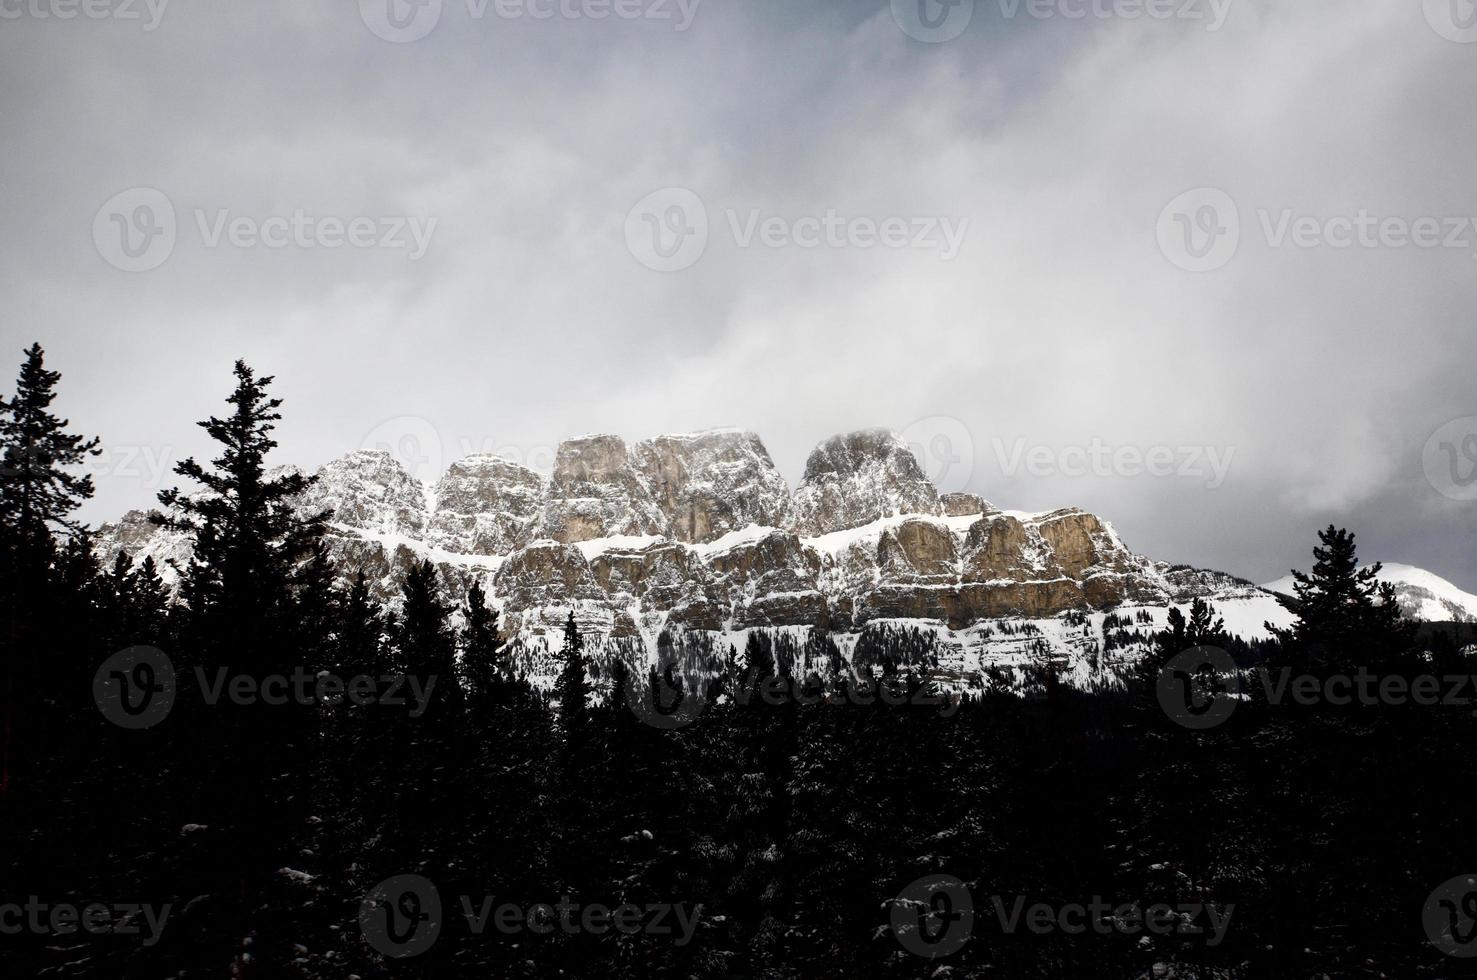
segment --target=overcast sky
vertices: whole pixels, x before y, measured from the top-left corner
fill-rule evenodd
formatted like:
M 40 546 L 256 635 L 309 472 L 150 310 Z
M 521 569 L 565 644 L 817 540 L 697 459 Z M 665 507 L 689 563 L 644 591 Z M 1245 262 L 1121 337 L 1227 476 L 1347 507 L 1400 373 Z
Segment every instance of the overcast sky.
M 468 451 L 500 451 L 547 469 L 559 439 L 593 430 L 640 437 L 730 424 L 758 431 L 793 486 L 814 443 L 838 431 L 881 426 L 906 432 L 940 482 L 1017 510 L 1079 505 L 1111 519 L 1136 551 L 1268 580 L 1307 564 L 1316 528 L 1333 521 L 1357 530 L 1365 557 L 1422 565 L 1477 592 L 1477 332 L 1477 206 L 1476 25 L 1467 0 L 1154 0 L 1155 18 L 1133 0 L 961 0 L 829 0 L 340 0 L 336 1 L 0 0 L 0 226 L 8 246 L 0 275 L 0 335 L 10 377 L 23 345 L 38 338 L 65 379 L 59 409 L 107 444 L 90 521 L 151 504 L 175 458 L 209 452 L 193 422 L 221 409 L 237 356 L 273 375 L 286 402 L 280 459 L 312 466 L 363 445 L 417 446 L 422 477 Z

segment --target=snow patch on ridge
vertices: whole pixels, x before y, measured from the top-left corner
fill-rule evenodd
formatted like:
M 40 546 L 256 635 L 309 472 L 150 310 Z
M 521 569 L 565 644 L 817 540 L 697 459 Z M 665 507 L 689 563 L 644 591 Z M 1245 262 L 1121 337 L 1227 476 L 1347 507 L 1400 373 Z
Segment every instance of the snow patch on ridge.
M 421 540 L 399 532 L 358 528 L 330 521 L 326 526 L 347 536 L 381 545 L 391 555 L 401 546 L 419 557 L 429 559 L 433 562 L 479 568 L 495 572 L 507 561 L 507 556 L 486 556 L 452 552 L 428 544 Z
M 610 551 L 639 551 L 655 545 L 667 543 L 669 539 L 661 535 L 615 535 L 607 537 L 592 539 L 575 543 L 574 547 L 580 550 L 588 562 Z
M 702 557 L 706 557 L 730 551 L 737 547 L 756 543 L 776 533 L 786 533 L 780 528 L 756 524 L 750 524 L 742 528 L 734 530 L 708 543 L 686 545 L 688 550 Z
M 1400 563 L 1384 563 L 1377 580 L 1395 587 L 1401 606 L 1407 617 L 1429 621 L 1477 622 L 1477 595 L 1464 591 L 1447 580 L 1424 569 Z M 1262 586 L 1269 591 L 1290 595 L 1294 594 L 1295 578 L 1289 575 Z

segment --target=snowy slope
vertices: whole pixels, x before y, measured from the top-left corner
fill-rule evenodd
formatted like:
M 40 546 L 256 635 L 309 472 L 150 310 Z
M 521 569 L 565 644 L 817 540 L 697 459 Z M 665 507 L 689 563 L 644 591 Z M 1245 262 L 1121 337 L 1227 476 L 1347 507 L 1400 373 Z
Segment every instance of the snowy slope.
M 1427 621 L 1444 622 L 1477 622 L 1477 595 L 1466 592 L 1438 575 L 1414 566 L 1393 563 L 1384 564 L 1378 580 L 1394 585 L 1402 608 L 1408 617 Z M 1289 575 L 1263 586 L 1268 591 L 1292 594 L 1294 579 Z

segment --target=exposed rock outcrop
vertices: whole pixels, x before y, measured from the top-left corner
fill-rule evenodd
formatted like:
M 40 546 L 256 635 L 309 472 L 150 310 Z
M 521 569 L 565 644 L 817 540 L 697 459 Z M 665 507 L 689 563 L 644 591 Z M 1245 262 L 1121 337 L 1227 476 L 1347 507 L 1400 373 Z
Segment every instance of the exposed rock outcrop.
M 616 436 L 589 436 L 562 444 L 550 479 L 496 456 L 474 456 L 454 463 L 430 494 L 387 453 L 362 450 L 325 465 L 299 505 L 303 511 L 333 510 L 327 545 L 345 580 L 363 571 L 378 597 L 393 600 L 411 564 L 430 559 L 439 568 L 449 601 L 460 602 L 472 580 L 482 582 L 511 632 L 556 634 L 572 612 L 583 629 L 604 636 L 652 635 L 666 624 L 701 630 L 820 625 L 853 632 L 879 620 L 915 620 L 959 628 L 1005 618 L 1049 618 L 1066 611 L 1108 608 L 1121 603 L 1164 604 L 1196 597 L 1257 594 L 1249 584 L 1223 575 L 1154 562 L 1130 552 L 1108 523 L 1074 508 L 1037 515 L 1003 513 L 973 494 L 938 494 L 899 438 L 876 429 L 829 439 L 810 455 L 804 481 L 792 499 L 759 438 L 747 432 L 722 431 L 647 439 L 631 449 Z M 105 561 L 120 551 L 183 564 L 190 556 L 186 537 L 151 524 L 146 513 L 133 512 L 97 532 L 97 548 Z
M 131 510 L 118 521 L 101 525 L 93 534 L 93 548 L 106 567 L 110 566 L 120 552 L 127 553 L 136 564 L 151 556 L 160 575 L 168 583 L 177 579 L 176 567 L 183 569 L 189 562 L 192 552 L 190 540 L 184 533 L 160 526 L 153 519 L 160 511 Z
M 317 480 L 304 494 L 300 509 L 305 512 L 330 511 L 329 521 L 337 525 L 384 534 L 402 534 L 417 538 L 424 537 L 428 519 L 425 487 L 410 476 L 390 453 L 377 450 L 359 450 L 325 465 L 316 473 Z
M 538 536 L 570 544 L 609 536 L 669 534 L 667 521 L 620 436 L 594 435 L 562 442 L 557 452 L 555 466 L 542 510 Z
M 940 502 L 945 516 L 956 517 L 995 513 L 997 509 L 978 495 L 967 493 L 947 493 L 940 496 Z
M 529 543 L 532 539 L 543 508 L 546 480 L 533 470 L 493 455 L 476 455 L 454 462 L 435 487 L 435 510 L 431 517 L 429 539 L 435 545 L 448 551 L 480 555 L 504 555 Z
M 749 525 L 784 527 L 790 525 L 792 512 L 790 490 L 758 436 L 728 429 L 686 435 L 663 436 L 637 443 L 632 453 L 676 540 L 691 543 L 706 543 Z
M 804 478 L 795 495 L 796 530 L 803 536 L 814 536 L 859 527 L 888 516 L 907 514 L 941 514 L 942 510 L 937 489 L 930 483 L 912 452 L 898 436 L 885 430 L 865 430 L 831 438 L 814 449 L 807 461 Z
M 817 625 L 827 621 L 827 599 L 817 586 L 821 562 L 818 554 L 804 546 L 793 532 L 774 530 L 759 536 L 746 538 L 726 547 L 716 548 L 705 555 L 712 579 L 714 598 L 726 604 L 732 611 L 734 629 L 774 625 Z

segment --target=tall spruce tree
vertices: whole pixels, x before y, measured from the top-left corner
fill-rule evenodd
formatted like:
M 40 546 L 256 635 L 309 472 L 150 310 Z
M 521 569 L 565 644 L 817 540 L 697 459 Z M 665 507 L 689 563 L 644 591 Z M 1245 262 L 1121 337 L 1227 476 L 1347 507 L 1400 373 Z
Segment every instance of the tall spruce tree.
M 564 736 L 565 752 L 574 756 L 587 742 L 589 722 L 588 705 L 589 683 L 584 654 L 584 642 L 571 611 L 566 622 L 564 640 L 560 655 L 561 668 L 554 687 L 555 698 L 558 705 L 560 727 Z
M 202 676 L 225 692 L 236 677 L 294 676 L 319 656 L 305 644 L 315 631 L 304 619 L 300 589 L 323 589 L 322 576 L 307 584 L 300 577 L 321 536 L 328 513 L 300 514 L 297 503 L 313 479 L 293 470 L 269 475 L 265 458 L 278 445 L 272 436 L 282 400 L 267 395 L 272 377 L 259 377 L 242 361 L 235 362 L 230 414 L 198 423 L 220 447 L 220 455 L 204 466 L 192 457 L 176 465 L 176 473 L 199 485 L 195 493 L 175 488 L 159 493 L 167 513 L 157 520 L 189 535 L 194 551 L 181 586 L 188 613 L 175 665 L 198 667 Z M 195 710 L 211 712 L 187 747 L 194 786 L 192 822 L 217 828 L 208 879 L 229 875 L 234 901 L 220 904 L 201 938 L 218 956 L 230 955 L 242 971 L 248 948 L 264 970 L 281 969 L 291 954 L 284 937 L 291 920 L 277 870 L 297 860 L 293 837 L 303 826 L 310 773 L 302 762 L 315 731 L 314 712 L 297 703 L 273 704 L 262 698 L 240 702 L 224 696 Z M 206 889 L 205 883 L 186 882 L 179 887 Z
M 1416 625 L 1404 618 L 1392 585 L 1379 582 L 1380 563 L 1360 569 L 1354 534 L 1331 525 L 1319 533 L 1320 545 L 1314 547 L 1314 566 L 1308 574 L 1293 569 L 1294 584 L 1292 596 L 1279 596 L 1279 603 L 1297 618 L 1289 628 L 1278 628 L 1267 622 L 1266 627 L 1290 650 L 1314 667 L 1353 668 L 1403 654 L 1414 640 Z
M 334 667 L 336 648 L 334 633 L 338 618 L 336 606 L 339 595 L 335 582 L 337 571 L 326 546 L 321 540 L 314 540 L 306 560 L 295 567 L 291 580 L 291 593 L 294 605 L 293 621 L 298 633 L 296 641 L 304 653 L 304 662 L 313 673 Z
M 450 609 L 440 598 L 439 574 L 434 564 L 427 559 L 411 566 L 406 575 L 402 588 L 403 602 L 397 631 L 400 665 L 407 673 L 424 679 L 435 678 L 431 705 L 426 711 L 433 725 L 439 725 L 461 710 L 461 689 L 456 676 L 455 637 L 448 620 Z
M 69 421 L 49 412 L 61 374 L 44 368 L 44 350 L 34 342 L 26 351 L 13 398 L 0 400 L 0 446 L 4 446 L 0 463 L 0 522 L 11 534 L 45 535 L 50 529 L 73 533 L 81 529 L 71 514 L 94 493 L 91 476 L 68 471 L 100 453 L 99 440 L 67 432 Z
M 464 701 L 456 673 L 455 636 L 449 621 L 451 609 L 441 598 L 440 575 L 431 560 L 413 563 L 404 576 L 401 591 L 401 612 L 392 626 L 394 669 L 408 676 L 407 691 L 420 691 L 421 704 L 377 703 L 369 716 L 374 739 L 389 747 L 376 755 L 384 774 L 374 804 L 390 810 L 381 816 L 391 843 L 383 852 L 405 866 L 425 867 L 429 877 L 444 879 L 462 866 L 458 852 L 475 790 L 458 777 L 467 761 Z
M 63 630 L 85 644 L 89 638 L 74 633 L 79 623 L 63 610 L 87 585 L 59 569 L 55 534 L 59 532 L 75 537 L 82 528 L 71 516 L 93 493 L 92 477 L 72 472 L 90 456 L 99 454 L 98 440 L 67 432 L 70 422 L 50 412 L 60 374 L 45 368 L 43 348 L 34 343 L 25 351 L 13 398 L 0 398 L 0 674 L 3 717 L 0 721 L 0 796 L 9 790 L 18 741 L 28 735 L 33 746 L 46 742 L 48 735 L 33 725 L 41 720 L 41 700 L 22 694 L 38 690 L 49 661 L 69 682 L 81 650 L 56 658 Z M 92 570 L 87 564 L 74 561 L 62 563 L 85 577 Z
M 378 604 L 372 596 L 365 573 L 361 568 L 348 587 L 341 590 L 335 606 L 337 617 L 334 632 L 337 648 L 336 658 L 339 671 L 347 678 L 362 675 L 376 675 L 382 670 L 384 656 L 382 648 L 385 632 L 384 618 Z
M 1146 653 L 1134 668 L 1139 678 L 1151 689 L 1156 682 L 1165 663 L 1176 655 L 1199 646 L 1223 647 L 1230 639 L 1226 632 L 1223 619 L 1218 616 L 1212 604 L 1200 597 L 1192 600 L 1188 619 L 1179 607 L 1170 607 L 1167 628 L 1153 635 L 1154 649 Z
M 463 671 L 466 678 L 468 699 L 480 709 L 488 711 L 495 702 L 495 695 L 499 684 L 512 679 L 506 676 L 499 662 L 498 613 L 488 606 L 486 594 L 479 582 L 473 581 L 469 587 L 461 611 L 464 622 L 459 638 L 462 655 Z
M 109 626 L 109 648 L 118 648 L 138 644 L 148 644 L 161 647 L 169 646 L 167 635 L 171 601 L 168 590 L 151 555 L 135 566 L 126 552 L 119 551 L 110 572 L 102 576 L 102 593 Z
M 278 445 L 272 437 L 282 399 L 267 396 L 273 377 L 259 377 L 239 359 L 234 366 L 236 388 L 226 401 L 235 409 L 224 418 L 213 417 L 199 423 L 223 449 L 207 468 L 191 457 L 176 465 L 176 473 L 199 484 L 201 491 L 191 494 L 174 487 L 158 495 L 168 514 L 157 519 L 192 536 L 193 551 L 185 593 L 194 613 L 213 618 L 217 638 L 260 637 L 263 629 L 282 628 L 290 612 L 294 574 L 321 536 L 329 513 L 301 514 L 294 504 L 315 479 L 292 469 L 269 477 L 265 458 Z M 228 643 L 239 655 L 241 643 Z

